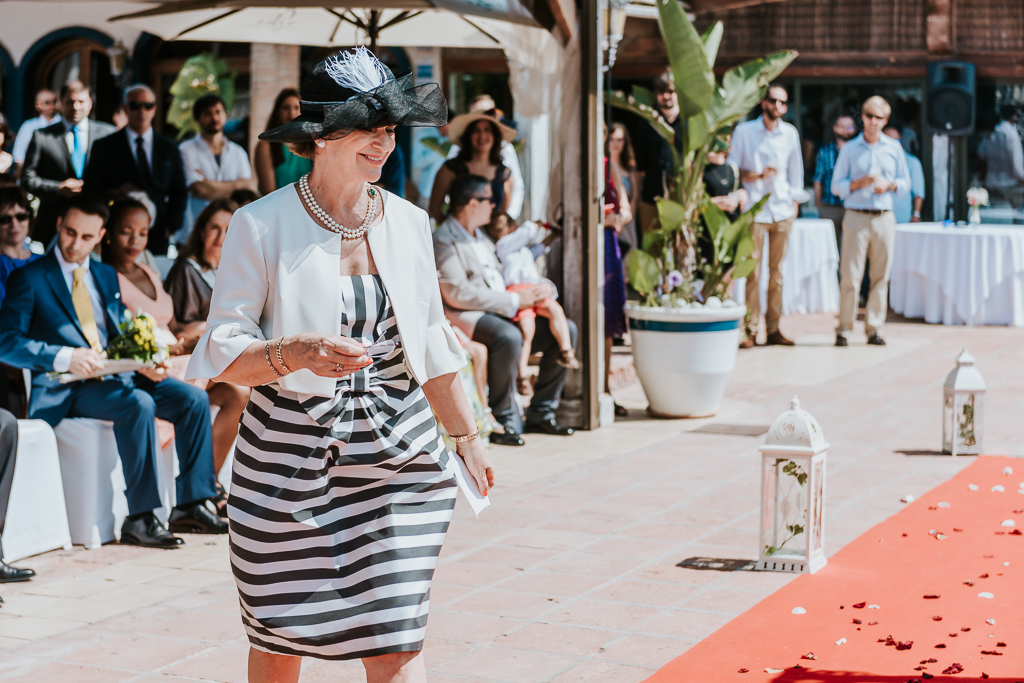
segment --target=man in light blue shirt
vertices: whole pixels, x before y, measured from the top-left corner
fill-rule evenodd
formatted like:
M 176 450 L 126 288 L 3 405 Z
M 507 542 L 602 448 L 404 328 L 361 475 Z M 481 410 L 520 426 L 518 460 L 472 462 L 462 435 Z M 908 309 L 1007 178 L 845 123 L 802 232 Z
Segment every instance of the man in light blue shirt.
M 17 168 L 16 173 L 20 174 L 20 169 L 24 162 L 33 133 L 37 130 L 44 128 L 62 120 L 61 114 L 57 111 L 58 101 L 56 93 L 48 88 L 43 88 L 36 93 L 34 105 L 39 116 L 24 121 L 18 131 L 12 150 L 13 159 Z
M 908 151 L 906 157 L 911 183 L 911 192 L 895 196 L 894 212 L 898 224 L 921 221 L 921 211 L 924 203 L 925 185 L 925 180 L 923 168 L 921 161 Z M 902 143 L 901 133 L 898 127 L 890 123 L 884 130 L 884 134 Z
M 879 335 L 886 318 L 888 286 L 896 225 L 894 210 L 895 198 L 910 191 L 911 183 L 905 153 L 900 143 L 882 133 L 891 113 L 891 107 L 884 98 L 874 96 L 867 99 L 862 107 L 863 133 L 843 146 L 837 159 L 832 181 L 832 193 L 844 200 L 843 239 L 840 268 L 840 310 L 836 346 L 845 347 L 856 316 L 858 291 L 863 275 L 866 260 L 870 261 L 869 277 L 870 287 L 865 318 L 865 329 L 869 344 L 884 346 L 886 341 Z

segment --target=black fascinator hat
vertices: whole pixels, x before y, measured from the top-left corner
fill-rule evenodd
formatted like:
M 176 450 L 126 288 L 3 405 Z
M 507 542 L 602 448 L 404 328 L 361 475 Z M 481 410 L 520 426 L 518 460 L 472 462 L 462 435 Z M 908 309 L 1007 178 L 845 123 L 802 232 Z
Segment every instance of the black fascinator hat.
M 319 62 L 305 79 L 300 94 L 300 115 L 290 122 L 261 134 L 259 140 L 282 143 L 300 143 L 322 138 L 327 139 L 356 130 L 364 130 L 396 125 L 441 127 L 447 123 L 448 113 L 447 104 L 437 82 L 415 86 L 412 73 L 398 78 L 363 46 Z

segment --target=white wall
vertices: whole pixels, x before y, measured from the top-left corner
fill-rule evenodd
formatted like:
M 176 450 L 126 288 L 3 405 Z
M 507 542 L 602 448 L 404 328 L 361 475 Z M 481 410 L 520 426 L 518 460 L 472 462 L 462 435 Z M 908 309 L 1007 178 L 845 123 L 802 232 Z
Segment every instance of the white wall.
M 129 49 L 133 47 L 141 33 L 138 29 L 105 21 L 110 17 L 143 9 L 147 4 L 127 2 L 88 2 L 81 0 L 54 2 L 46 0 L 34 0 L 30 2 L 20 1 L 0 1 L 0 44 L 9 54 L 15 65 L 19 66 L 26 52 L 42 37 L 58 29 L 72 27 L 86 27 L 102 32 L 115 40 L 120 39 Z

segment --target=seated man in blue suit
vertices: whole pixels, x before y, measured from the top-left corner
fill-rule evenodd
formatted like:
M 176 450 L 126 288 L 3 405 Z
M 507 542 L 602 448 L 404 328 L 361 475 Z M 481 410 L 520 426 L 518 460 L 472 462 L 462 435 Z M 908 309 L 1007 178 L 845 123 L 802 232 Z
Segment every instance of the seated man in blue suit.
M 89 256 L 104 236 L 107 206 L 84 195 L 71 198 L 57 225 L 57 244 L 46 256 L 16 271 L 8 281 L 7 294 L 0 308 L 0 362 L 33 371 L 29 415 L 55 426 L 65 418 L 91 418 L 112 421 L 126 483 L 129 513 L 121 529 L 121 543 L 171 549 L 184 542 L 171 532 L 226 533 L 228 526 L 205 506 L 205 502 L 216 495 L 209 405 L 206 392 L 168 376 L 162 367 L 63 384 L 46 376 L 52 371 L 89 375 L 101 368 L 101 352 L 116 333 L 126 311 L 122 303 L 115 269 L 93 260 Z M 178 505 L 171 512 L 167 531 L 152 511 L 161 505 L 157 482 L 159 449 L 154 417 L 174 423 L 180 473 L 176 481 Z M 65 482 L 65 486 L 84 485 L 80 482 Z

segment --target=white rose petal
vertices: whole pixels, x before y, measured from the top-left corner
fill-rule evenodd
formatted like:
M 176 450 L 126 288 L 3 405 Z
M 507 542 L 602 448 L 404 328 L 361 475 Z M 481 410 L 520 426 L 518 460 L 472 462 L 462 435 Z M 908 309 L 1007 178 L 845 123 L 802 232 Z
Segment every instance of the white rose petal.
M 806 613 L 806 609 L 798 606 L 798 607 L 793 608 L 791 612 L 792 614 L 797 615 L 801 615 Z
M 1010 562 L 1005 562 L 1004 561 L 1003 566 L 1010 566 Z
M 1024 494 L 1024 488 L 1020 488 L 1018 491 L 1018 494 Z
M 946 501 L 942 501 L 936 505 L 940 508 L 947 508 L 952 507 L 950 503 Z
M 1004 486 L 1000 485 L 995 485 L 997 486 L 992 487 L 991 491 L 994 492 L 1004 492 L 1005 490 Z
M 986 620 L 986 623 L 994 626 L 996 622 L 995 623 L 995 619 L 991 619 L 991 618 Z
M 1004 476 L 1008 476 L 1012 474 L 1013 474 L 1013 468 L 1008 466 L 1003 468 L 1002 473 Z
M 977 485 L 973 484 L 969 484 L 968 486 L 969 490 L 973 491 L 977 491 L 979 488 Z M 1024 487 L 1024 485 L 1021 486 Z
M 979 599 L 980 598 L 986 599 L 990 599 L 994 598 L 994 594 L 990 592 L 982 592 L 978 594 Z
M 936 535 L 937 533 L 937 531 L 935 530 L 931 530 L 927 533 L 929 533 L 929 535 Z
M 872 604 L 867 606 L 868 609 L 880 609 L 882 608 L 878 605 L 876 604 Z
M 1015 521 L 1011 519 L 1006 519 L 1008 520 L 1004 520 L 1001 524 L 1002 527 L 1015 527 Z
M 907 503 L 911 503 L 912 502 L 916 499 L 914 495 L 908 494 L 901 498 L 901 502 Z
M 845 644 L 847 641 L 847 639 L 845 638 L 841 638 L 835 642 L 837 646 L 840 645 Z

